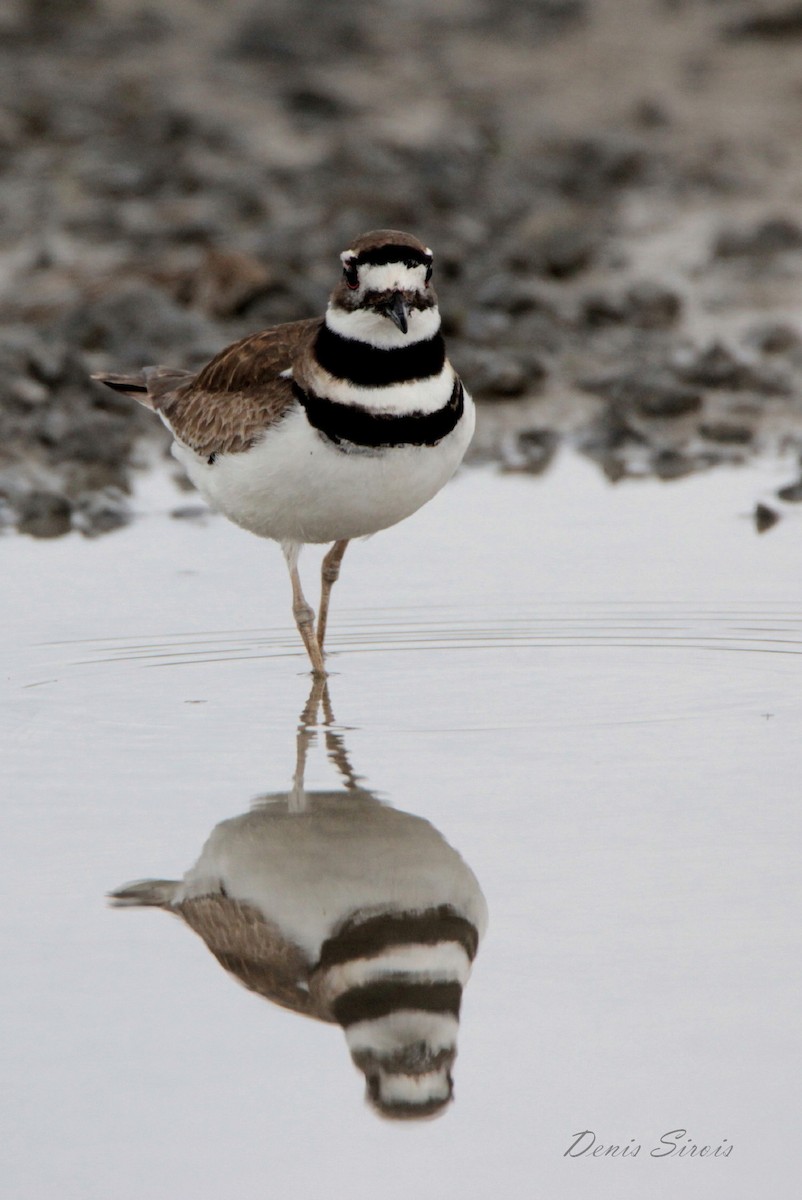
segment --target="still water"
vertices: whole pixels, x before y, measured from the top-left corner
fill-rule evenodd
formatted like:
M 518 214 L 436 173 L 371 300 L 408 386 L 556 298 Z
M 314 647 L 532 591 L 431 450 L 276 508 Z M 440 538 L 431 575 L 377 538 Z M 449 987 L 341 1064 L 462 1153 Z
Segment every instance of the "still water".
M 416 518 L 349 551 L 333 605 L 329 691 L 311 697 L 279 552 L 218 520 L 176 521 L 167 512 L 181 501 L 158 473 L 143 482 L 135 525 L 97 542 L 3 540 L 3 901 L 4 1177 L 14 1198 L 76 1200 L 313 1194 L 358 1197 L 527 1195 L 704 1198 L 789 1195 L 798 1172 L 793 1142 L 800 1114 L 799 781 L 802 765 L 801 511 L 758 537 L 749 513 L 793 474 L 792 464 L 765 463 L 664 484 L 648 481 L 610 487 L 589 463 L 567 456 L 538 480 L 468 470 Z M 137 886 L 109 904 L 107 893 L 141 880 Z

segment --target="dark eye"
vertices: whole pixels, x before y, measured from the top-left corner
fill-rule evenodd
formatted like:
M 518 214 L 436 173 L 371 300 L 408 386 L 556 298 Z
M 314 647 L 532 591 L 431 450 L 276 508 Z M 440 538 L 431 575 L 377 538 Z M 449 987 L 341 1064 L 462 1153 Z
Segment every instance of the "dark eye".
M 344 266 L 344 278 L 347 285 L 350 289 L 355 289 L 359 286 L 359 282 L 357 266 L 353 263 L 349 263 Z
M 431 281 L 433 269 L 431 262 L 427 267 L 425 277 L 425 283 L 427 287 Z

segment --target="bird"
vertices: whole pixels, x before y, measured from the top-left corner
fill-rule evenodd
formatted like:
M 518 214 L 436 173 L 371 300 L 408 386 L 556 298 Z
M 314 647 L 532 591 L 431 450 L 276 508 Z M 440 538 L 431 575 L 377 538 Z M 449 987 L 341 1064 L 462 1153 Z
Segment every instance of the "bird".
M 93 379 L 144 404 L 158 415 L 173 435 L 172 452 L 209 505 L 246 530 L 280 544 L 290 576 L 293 615 L 315 677 L 325 677 L 324 646 L 332 591 L 349 541 L 384 530 L 411 515 L 437 494 L 459 467 L 473 435 L 476 413 L 470 396 L 447 357 L 436 293 L 432 285 L 433 253 L 415 235 L 396 230 L 376 230 L 361 235 L 340 255 L 342 275 L 331 293 L 324 316 L 291 322 L 251 334 L 225 348 L 197 372 L 160 366 L 146 367 L 136 374 L 96 373 Z M 297 563 L 303 545 L 332 543 L 323 559 L 317 619 L 303 592 Z
M 488 919 L 486 900 L 472 869 L 428 820 L 388 805 L 358 781 L 328 712 L 325 735 L 329 756 L 344 777 L 345 788 L 307 791 L 303 778 L 307 752 L 314 738 L 312 696 L 299 728 L 297 765 L 291 790 L 263 795 L 243 814 L 223 820 L 212 830 L 198 859 L 181 880 L 146 879 L 124 885 L 109 894 L 114 908 L 157 907 L 176 916 L 201 937 L 220 965 L 248 989 L 284 1009 L 342 1028 L 352 1061 L 365 1078 L 367 1101 L 379 1115 L 393 1119 L 423 1118 L 440 1113 L 451 1103 L 461 1001 Z

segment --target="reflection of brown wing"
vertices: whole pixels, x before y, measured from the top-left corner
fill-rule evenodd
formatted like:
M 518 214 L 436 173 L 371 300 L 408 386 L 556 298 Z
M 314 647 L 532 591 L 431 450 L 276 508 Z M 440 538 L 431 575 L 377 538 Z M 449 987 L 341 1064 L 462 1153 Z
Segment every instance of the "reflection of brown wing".
M 217 453 L 238 453 L 250 448 L 270 425 L 279 420 L 293 402 L 291 380 L 280 377 L 310 345 L 321 323 L 319 318 L 286 324 L 246 337 L 223 350 L 192 379 L 157 401 L 156 406 L 164 415 L 178 439 L 200 455 L 207 456 Z
M 255 907 L 231 899 L 221 894 L 211 894 L 184 901 L 173 908 L 204 941 L 222 966 L 237 977 L 248 989 L 283 1007 L 320 1020 L 332 1021 L 332 1017 L 317 1005 L 308 991 L 309 963 L 300 948 L 283 937 L 278 927 L 264 918 Z

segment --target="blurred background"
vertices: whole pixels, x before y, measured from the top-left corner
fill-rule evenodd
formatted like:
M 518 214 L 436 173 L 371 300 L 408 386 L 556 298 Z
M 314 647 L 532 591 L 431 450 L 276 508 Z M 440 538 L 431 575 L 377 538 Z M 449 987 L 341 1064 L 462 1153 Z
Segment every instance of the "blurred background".
M 452 358 L 482 407 L 473 457 L 510 471 L 541 473 L 564 442 L 596 461 L 610 480 L 657 476 L 665 480 L 802 445 L 802 222 L 802 5 L 789 0 L 350 0 L 162 0 L 5 0 L 0 13 L 0 512 L 3 524 L 37 536 L 103 532 L 128 520 L 131 468 L 153 456 L 140 438 L 167 439 L 146 412 L 88 382 L 90 370 L 151 364 L 198 365 L 229 341 L 259 327 L 321 313 L 338 271 L 337 255 L 357 234 L 374 227 L 406 228 L 432 245 Z M 773 504 L 755 511 L 759 528 L 768 528 L 802 492 L 793 471 Z

